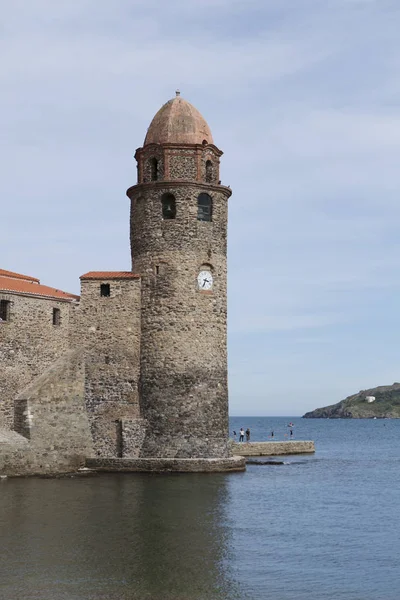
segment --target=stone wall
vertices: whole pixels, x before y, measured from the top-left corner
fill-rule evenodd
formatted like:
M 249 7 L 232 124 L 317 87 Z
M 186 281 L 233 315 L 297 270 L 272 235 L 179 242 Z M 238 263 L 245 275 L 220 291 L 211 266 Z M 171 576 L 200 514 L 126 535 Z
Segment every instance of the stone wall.
M 131 188 L 128 192 L 132 200 L 131 217 L 131 243 L 133 271 L 142 274 L 141 365 L 140 402 L 142 415 L 149 423 L 141 456 L 190 457 L 227 457 L 228 407 L 226 329 L 227 308 L 226 301 L 226 258 L 227 214 L 229 190 L 223 187 L 188 183 L 182 184 L 161 182 Z M 207 192 L 213 198 L 213 217 L 211 223 L 197 220 L 197 198 L 200 192 Z M 161 198 L 164 193 L 174 194 L 176 202 L 176 219 L 162 220 Z M 213 271 L 214 285 L 212 292 L 200 292 L 197 285 L 197 275 L 205 265 Z
M 140 364 L 140 278 L 130 278 L 120 280 L 82 281 L 82 296 L 80 304 L 55 301 L 48 299 L 1 293 L 0 297 L 12 301 L 10 321 L 0 323 L 0 361 L 2 365 L 0 408 L 0 427 L 16 430 L 32 442 L 30 421 L 35 413 L 35 428 L 43 417 L 43 427 L 36 429 L 36 441 L 42 435 L 47 444 L 49 420 L 53 411 L 53 403 L 27 402 L 25 393 L 30 393 L 30 385 L 40 385 L 40 376 L 55 364 L 60 357 L 65 357 L 65 369 L 68 368 L 68 349 L 82 349 L 83 355 L 83 395 L 92 433 L 95 454 L 99 456 L 119 456 L 123 451 L 124 442 L 119 434 L 120 423 L 124 418 L 133 421 L 140 418 L 138 391 Z M 141 432 L 126 451 L 131 455 L 143 439 Z M 108 283 L 110 287 L 110 297 L 101 297 L 100 292 L 100 283 Z M 60 325 L 53 325 L 53 307 L 61 310 Z M 74 406 L 74 400 L 71 396 L 71 411 Z M 56 430 L 52 422 L 50 433 Z M 72 411 L 69 415 L 73 421 L 74 416 Z
M 170 155 L 168 161 L 169 167 L 168 171 L 169 179 L 174 180 L 178 179 L 197 180 L 197 168 L 196 153 L 193 151 L 183 155 L 184 150 Z
M 6 444 L 0 444 L 0 474 L 12 475 L 52 474 L 73 471 L 83 465 L 87 456 L 94 455 L 89 424 L 85 406 L 84 392 L 85 358 L 82 350 L 75 350 L 67 353 L 43 373 L 16 398 L 16 414 L 20 416 L 16 424 L 22 435 L 16 437 L 18 433 L 13 433 L 14 438 Z
M 120 454 L 121 458 L 139 458 L 145 437 L 147 425 L 146 420 L 138 418 L 133 420 L 127 419 L 121 419 L 120 424 L 121 446 L 121 450 Z
M 0 299 L 11 301 L 10 316 L 10 321 L 0 323 L 0 357 L 1 373 L 0 396 L 0 427 L 12 429 L 14 417 L 14 400 L 16 395 L 68 350 L 69 344 L 68 340 L 71 303 L 38 297 L 32 297 L 11 293 L 0 292 Z M 53 307 L 60 310 L 60 325 L 53 325 Z
M 138 391 L 140 367 L 140 320 L 141 286 L 140 277 L 139 278 L 81 280 L 81 303 L 75 309 L 71 318 L 71 347 L 83 346 L 85 350 L 85 400 L 90 422 L 95 452 L 98 456 L 119 456 L 121 452 L 120 419 L 136 419 L 140 417 Z M 110 296 L 100 296 L 100 284 L 108 284 L 110 288 Z

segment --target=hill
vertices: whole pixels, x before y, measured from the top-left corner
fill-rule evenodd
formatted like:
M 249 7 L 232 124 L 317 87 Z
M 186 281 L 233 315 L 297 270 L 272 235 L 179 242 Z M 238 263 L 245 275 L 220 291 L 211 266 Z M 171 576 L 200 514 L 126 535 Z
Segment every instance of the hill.
M 400 418 L 400 383 L 395 382 L 393 385 L 383 386 L 361 391 L 344 399 L 336 404 L 316 409 L 303 415 L 303 418 Z M 371 398 L 376 398 L 372 402 Z

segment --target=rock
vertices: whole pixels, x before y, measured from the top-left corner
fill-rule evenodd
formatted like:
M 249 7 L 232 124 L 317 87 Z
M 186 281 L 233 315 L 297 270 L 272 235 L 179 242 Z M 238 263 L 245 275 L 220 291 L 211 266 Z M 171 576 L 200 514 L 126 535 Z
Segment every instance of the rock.
M 246 460 L 246 464 L 261 465 L 283 465 L 286 464 L 282 461 L 276 461 L 268 460 L 264 461 L 248 459 Z

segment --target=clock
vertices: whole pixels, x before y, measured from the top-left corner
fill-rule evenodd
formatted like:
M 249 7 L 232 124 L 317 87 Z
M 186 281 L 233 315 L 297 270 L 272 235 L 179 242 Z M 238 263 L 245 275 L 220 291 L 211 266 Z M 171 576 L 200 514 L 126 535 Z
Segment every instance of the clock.
M 204 270 L 203 270 L 199 272 L 197 279 L 198 285 L 198 289 L 204 291 L 209 291 L 212 289 L 213 283 L 213 277 L 210 271 Z

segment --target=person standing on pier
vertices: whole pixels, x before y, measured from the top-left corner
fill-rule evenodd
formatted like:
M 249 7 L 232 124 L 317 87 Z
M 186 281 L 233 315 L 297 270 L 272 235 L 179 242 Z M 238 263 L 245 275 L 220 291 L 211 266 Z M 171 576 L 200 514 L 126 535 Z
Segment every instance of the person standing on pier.
M 244 440 L 244 433 L 245 433 L 242 427 L 239 432 L 239 442 L 243 442 Z
M 246 442 L 249 442 L 250 440 L 250 430 L 251 429 L 247 428 L 245 434 L 246 432 Z

